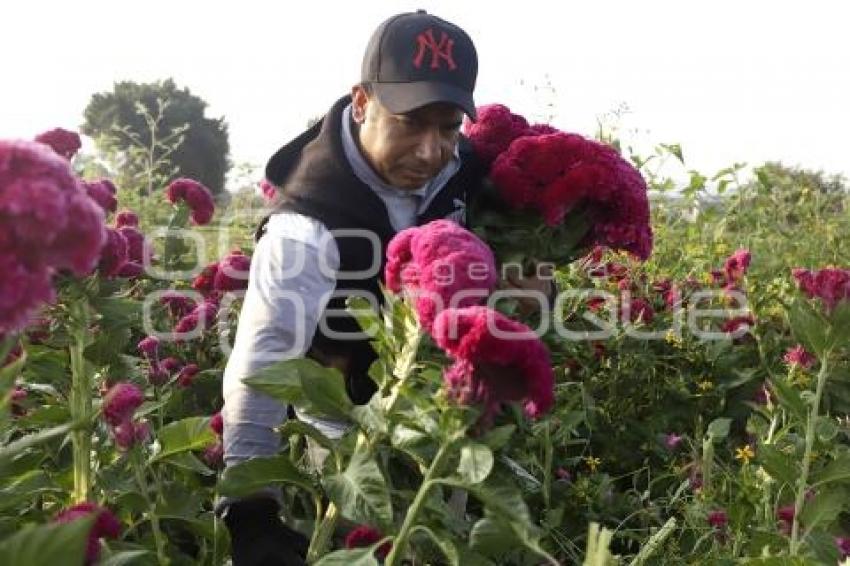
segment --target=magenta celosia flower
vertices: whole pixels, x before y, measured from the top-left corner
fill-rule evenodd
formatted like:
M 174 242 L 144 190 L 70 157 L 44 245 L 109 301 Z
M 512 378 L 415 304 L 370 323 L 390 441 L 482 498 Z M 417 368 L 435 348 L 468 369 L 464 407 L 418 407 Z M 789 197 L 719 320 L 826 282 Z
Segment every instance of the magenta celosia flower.
M 214 431 L 217 436 L 222 436 L 223 432 L 223 418 L 221 412 L 217 412 L 211 417 L 210 422 L 210 428 Z
M 258 185 L 262 196 L 267 204 L 274 202 L 277 197 L 277 188 L 270 182 L 266 179 L 263 179 Z
M 665 446 L 670 450 L 675 450 L 680 444 L 684 437 L 673 433 L 669 433 L 665 435 Z
M 783 357 L 783 361 L 790 366 L 798 366 L 804 369 L 809 369 L 817 362 L 817 358 L 809 352 L 801 345 L 798 344 L 787 351 Z
M 623 314 L 627 312 L 629 320 L 633 323 L 640 321 L 647 324 L 653 321 L 655 314 L 654 310 L 649 302 L 643 298 L 638 297 L 623 302 Z
M 159 358 L 159 352 L 160 340 L 155 336 L 148 336 L 140 341 L 137 345 L 138 350 L 146 359 L 152 363 L 156 363 Z
M 67 523 L 96 514 L 96 518 L 89 533 L 86 550 L 86 564 L 92 564 L 97 561 L 100 551 L 100 539 L 104 538 L 117 539 L 121 532 L 121 524 L 110 510 L 90 502 L 83 502 L 75 505 L 62 511 L 54 517 L 53 521 L 57 523 Z
M 220 440 L 206 447 L 203 454 L 204 461 L 212 468 L 219 468 L 223 466 L 223 460 L 224 452 L 222 443 Z
M 794 505 L 786 505 L 777 509 L 777 518 L 780 524 L 779 527 L 780 532 L 786 535 L 790 535 L 792 531 L 792 528 L 795 515 L 795 509 Z
M 471 232 L 448 220 L 437 220 L 421 226 L 407 229 L 400 232 L 391 240 L 387 248 L 387 262 L 385 270 L 386 288 L 395 293 L 405 292 L 411 295 L 421 326 L 430 331 L 434 319 L 441 310 L 450 307 L 460 308 L 481 303 L 490 293 L 497 283 L 497 273 L 493 253 L 487 245 Z
M 724 321 L 721 327 L 722 332 L 733 334 L 744 328 L 748 329 L 755 324 L 755 320 L 753 316 L 748 314 L 731 318 Z
M 107 423 L 113 426 L 117 426 L 123 422 L 130 420 L 134 412 L 144 401 L 144 394 L 136 385 L 126 382 L 122 382 L 114 385 L 110 388 L 104 397 L 102 408 L 104 419 Z
M 149 383 L 154 386 L 157 387 L 161 386 L 167 383 L 170 377 L 169 372 L 162 368 L 160 364 L 154 363 L 149 366 L 147 374 L 147 378 Z
M 139 219 L 137 214 L 130 210 L 123 210 L 118 212 L 115 219 L 115 224 L 116 228 L 120 228 L 124 226 L 138 227 L 139 223 Z
M 196 306 L 195 301 L 190 297 L 176 290 L 169 290 L 160 297 L 160 303 L 166 306 L 174 317 L 183 317 L 193 310 Z
M 721 529 L 725 528 L 728 524 L 728 516 L 725 510 L 716 510 L 708 513 L 707 520 L 709 525 L 717 529 Z
M 646 184 L 640 173 L 611 147 L 582 137 L 576 134 L 556 133 L 547 135 L 518 137 L 497 157 L 492 166 L 490 176 L 506 203 L 516 209 L 532 209 L 541 214 L 545 223 L 553 227 L 561 224 L 567 214 L 574 210 L 581 210 L 590 222 L 591 228 L 581 245 L 590 246 L 596 244 L 628 251 L 641 259 L 646 259 L 652 251 L 652 240 Z
M 205 295 L 215 290 L 215 281 L 218 271 L 219 266 L 218 262 L 215 262 L 206 266 L 198 276 L 196 276 L 192 283 L 192 288 Z
M 68 160 L 72 159 L 77 152 L 82 146 L 80 137 L 78 133 L 60 128 L 56 128 L 37 135 L 34 139 L 34 141 L 47 145 L 57 154 Z
M 572 476 L 569 470 L 565 468 L 560 467 L 556 469 L 555 474 L 558 479 L 563 481 L 568 482 L 572 480 Z
M 177 381 L 178 385 L 184 388 L 188 388 L 193 384 L 194 378 L 201 369 L 194 363 L 190 363 L 181 369 L 177 377 Z
M 101 207 L 106 212 L 115 212 L 117 208 L 116 189 L 113 183 L 107 179 L 102 179 L 94 181 L 81 181 L 89 197 Z
M 170 374 L 172 374 L 180 370 L 184 365 L 182 361 L 175 357 L 168 357 L 163 359 L 160 365 L 162 369 Z
M 133 226 L 122 226 L 116 229 L 124 237 L 127 242 L 128 248 L 128 261 L 136 263 L 141 265 L 150 264 L 150 260 L 152 253 L 150 246 L 143 233 Z
M 473 306 L 460 309 L 447 309 L 438 314 L 433 324 L 433 336 L 436 343 L 455 359 L 455 364 L 444 373 L 445 387 L 450 396 L 463 404 L 483 405 L 485 423 L 497 412 L 502 403 L 523 401 L 526 414 L 535 419 L 550 410 L 554 403 L 554 377 L 547 348 L 537 336 L 526 326 L 486 307 Z
M 180 319 L 173 330 L 178 333 L 188 333 L 198 328 L 202 331 L 209 327 L 215 320 L 218 312 L 219 306 L 216 302 L 208 301 L 204 301 L 187 315 Z
M 51 277 L 57 270 L 68 269 L 79 275 L 89 274 L 96 264 L 106 237 L 103 224 L 103 212 L 87 195 L 66 160 L 41 143 L 0 140 L 0 266 L 0 333 L 20 330 L 39 305 L 53 299 Z
M 733 253 L 725 262 L 723 271 L 728 282 L 739 282 L 747 272 L 751 261 L 751 255 L 749 250 L 742 248 Z
M 829 314 L 840 301 L 850 300 L 850 269 L 829 268 L 814 271 L 798 268 L 793 269 L 792 273 L 802 291 L 811 299 L 817 298 L 821 300 Z
M 500 104 L 484 105 L 477 109 L 477 122 L 465 121 L 464 128 L 464 133 L 469 139 L 475 151 L 476 155 L 489 164 L 501 153 L 506 150 L 514 139 L 529 133 L 529 125 L 524 117 L 512 113 L 508 107 Z
M 118 277 L 131 279 L 139 277 L 145 273 L 144 267 L 139 263 L 132 261 L 127 261 L 118 271 L 116 275 Z
M 204 225 L 209 223 L 214 213 L 215 206 L 213 198 L 210 190 L 200 183 L 191 179 L 181 178 L 171 182 L 166 190 L 167 199 L 173 204 L 181 202 L 185 202 L 191 211 L 191 217 L 194 223 L 198 225 Z
M 151 433 L 150 424 L 146 421 L 131 421 L 127 420 L 112 428 L 112 433 L 115 444 L 120 450 L 129 450 L 135 445 L 147 442 L 150 438 Z
M 835 537 L 835 543 L 838 549 L 840 556 L 840 560 L 844 560 L 850 557 L 850 537 Z
M 385 537 L 379 531 L 372 527 L 365 525 L 359 525 L 347 534 L 344 542 L 345 548 L 350 549 L 368 547 L 373 545 Z M 389 553 L 392 548 L 392 543 L 389 541 L 379 546 L 376 553 L 379 559 L 384 559 Z
M 768 405 L 771 400 L 771 394 L 769 385 L 766 381 L 757 389 L 754 395 L 754 400 L 757 404 L 762 405 Z
M 247 289 L 251 258 L 236 249 L 223 258 L 217 265 L 213 279 L 212 289 L 223 292 L 241 290 Z
M 106 245 L 102 248 L 100 261 L 98 265 L 98 271 L 103 277 L 110 278 L 118 276 L 122 268 L 126 263 L 128 259 L 128 248 L 127 241 L 121 233 L 114 229 L 106 227 L 107 238 Z

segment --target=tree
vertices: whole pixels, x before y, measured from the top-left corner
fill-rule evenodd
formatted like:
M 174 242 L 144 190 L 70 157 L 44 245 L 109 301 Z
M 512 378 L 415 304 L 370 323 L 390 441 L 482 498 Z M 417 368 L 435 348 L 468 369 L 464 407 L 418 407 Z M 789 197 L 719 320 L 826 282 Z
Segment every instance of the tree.
M 160 82 L 139 84 L 131 81 L 115 83 L 112 91 L 94 94 L 84 112 L 85 122 L 81 128 L 82 132 L 94 138 L 99 149 L 130 171 L 125 171 L 132 179 L 153 178 L 166 183 L 176 177 L 190 177 L 206 185 L 213 193 L 218 194 L 224 190 L 226 172 L 230 169 L 228 130 L 224 118 L 208 118 L 203 115 L 208 104 L 185 88 L 179 90 L 171 78 Z M 139 193 L 148 194 L 151 183 L 138 182 Z M 147 159 L 137 158 L 145 149 L 149 149 Z

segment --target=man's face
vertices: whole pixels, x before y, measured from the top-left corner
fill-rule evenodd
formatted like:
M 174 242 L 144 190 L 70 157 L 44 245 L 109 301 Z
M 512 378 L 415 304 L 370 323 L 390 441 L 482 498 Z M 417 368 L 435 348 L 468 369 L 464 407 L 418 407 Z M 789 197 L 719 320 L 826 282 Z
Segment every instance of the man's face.
M 463 112 L 453 105 L 438 103 L 426 106 L 404 114 L 393 114 L 381 104 L 374 95 L 370 96 L 358 85 L 353 90 L 352 116 L 360 124 L 359 139 L 361 148 L 371 166 L 388 184 L 401 189 L 417 189 L 431 179 L 450 161 L 457 145 Z

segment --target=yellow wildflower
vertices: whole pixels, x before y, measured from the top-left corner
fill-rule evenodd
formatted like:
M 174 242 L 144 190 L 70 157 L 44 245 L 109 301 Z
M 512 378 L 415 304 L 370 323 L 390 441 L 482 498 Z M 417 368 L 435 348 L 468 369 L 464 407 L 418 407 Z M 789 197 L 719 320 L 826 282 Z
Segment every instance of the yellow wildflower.
M 601 464 L 601 460 L 598 458 L 590 456 L 591 457 L 585 457 L 584 460 L 591 472 L 596 472 L 597 468 Z
M 697 383 L 697 386 L 700 391 L 705 392 L 712 390 L 714 386 L 713 382 L 709 379 L 705 379 Z
M 750 460 L 756 456 L 754 452 L 749 444 L 748 444 L 736 449 L 735 458 L 736 460 L 740 460 L 744 465 L 749 464 Z

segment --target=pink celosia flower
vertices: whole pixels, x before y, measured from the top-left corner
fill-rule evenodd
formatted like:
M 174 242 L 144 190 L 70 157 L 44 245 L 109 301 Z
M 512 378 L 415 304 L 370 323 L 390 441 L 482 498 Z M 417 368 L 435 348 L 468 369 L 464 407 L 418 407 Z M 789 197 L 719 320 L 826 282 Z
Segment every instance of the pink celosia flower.
M 95 181 L 81 181 L 89 197 L 94 201 L 106 212 L 115 212 L 117 208 L 117 202 L 116 195 L 117 191 L 114 184 L 109 179 L 102 179 Z
M 592 228 L 582 244 L 587 245 L 599 244 L 628 251 L 641 259 L 646 259 L 652 250 L 652 240 L 646 184 L 639 172 L 610 147 L 575 134 L 555 133 L 547 135 L 518 137 L 493 163 L 490 176 L 506 203 L 516 209 L 531 208 L 540 213 L 546 224 L 553 227 L 561 224 L 566 214 L 580 209 L 590 222 Z
M 220 468 L 223 464 L 224 451 L 222 442 L 220 440 L 206 447 L 204 451 L 203 458 L 208 465 L 212 468 Z
M 737 332 L 742 328 L 748 329 L 756 323 L 753 316 L 748 314 L 731 318 L 724 321 L 721 327 L 722 332 L 733 334 Z
M 267 204 L 274 202 L 277 197 L 278 192 L 276 187 L 270 182 L 266 179 L 263 179 L 258 185 L 262 196 Z
M 251 258 L 236 250 L 224 257 L 217 265 L 213 281 L 213 289 L 217 291 L 231 291 L 247 289 Z
M 167 383 L 170 377 L 170 373 L 163 368 L 157 363 L 155 364 L 151 364 L 148 369 L 147 377 L 150 384 L 157 387 L 161 386 Z
M 125 421 L 130 420 L 134 412 L 144 401 L 144 396 L 141 390 L 134 384 L 126 382 L 114 384 L 105 395 L 102 408 L 104 419 L 109 425 L 116 426 Z
M 175 357 L 167 357 L 160 363 L 160 367 L 165 371 L 172 374 L 180 370 L 184 365 L 182 361 Z
M 116 230 L 123 235 L 127 242 L 128 246 L 128 260 L 141 265 L 150 264 L 150 260 L 152 253 L 150 246 L 143 233 L 133 226 L 121 226 Z
M 640 321 L 647 324 L 653 321 L 655 314 L 654 310 L 650 304 L 646 299 L 638 297 L 639 298 L 633 298 L 629 301 L 624 301 L 623 308 L 623 314 L 628 313 L 629 320 L 633 323 Z
M 0 140 L 0 266 L 0 332 L 18 331 L 40 304 L 53 300 L 51 277 L 57 270 L 68 269 L 79 275 L 89 274 L 96 264 L 106 237 L 103 224 L 103 212 L 87 195 L 66 160 L 41 143 Z
M 771 394 L 769 384 L 765 381 L 756 391 L 754 397 L 755 402 L 760 405 L 768 405 L 771 400 Z
M 524 401 L 525 413 L 535 418 L 547 412 L 554 405 L 554 377 L 547 348 L 528 327 L 486 307 L 475 306 L 459 309 L 447 309 L 438 314 L 434 322 L 433 335 L 436 343 L 455 359 L 455 363 L 443 374 L 447 392 L 460 403 L 483 405 L 485 422 L 498 411 L 501 403 Z
M 211 417 L 210 422 L 210 428 L 214 431 L 217 436 L 222 436 L 223 432 L 223 418 L 221 412 L 217 412 Z
M 137 347 L 138 351 L 151 363 L 157 363 L 159 358 L 159 352 L 160 340 L 155 336 L 149 336 L 138 342 Z
M 835 543 L 839 551 L 840 556 L 840 560 L 844 560 L 850 557 L 850 537 L 835 537 Z
M 792 530 L 793 523 L 795 515 L 795 509 L 794 505 L 787 505 L 777 509 L 777 518 L 780 523 L 780 532 L 786 535 L 790 535 Z
M 805 269 L 795 268 L 792 273 L 802 291 L 811 299 L 818 298 L 823 302 L 827 313 L 831 312 L 840 301 L 850 300 L 850 269 L 826 268 L 814 272 Z
M 138 227 L 139 223 L 139 219 L 137 214 L 130 210 L 123 210 L 118 212 L 115 219 L 115 224 L 116 228 L 120 228 L 124 226 Z
M 790 366 L 798 366 L 804 369 L 809 369 L 817 362 L 817 358 L 809 352 L 801 345 L 798 344 L 787 351 L 783 357 L 783 361 Z
M 181 201 L 186 203 L 191 211 L 191 217 L 194 223 L 198 225 L 204 225 L 210 222 L 214 212 L 215 207 L 212 195 L 208 188 L 196 181 L 185 178 L 180 178 L 170 183 L 166 190 L 166 195 L 168 199 L 172 204 L 176 204 Z
M 178 333 L 188 333 L 198 328 L 202 331 L 208 328 L 214 322 L 218 312 L 219 306 L 217 303 L 210 301 L 204 301 L 187 315 L 180 319 L 173 330 Z
M 107 278 L 118 276 L 122 268 L 126 263 L 128 259 L 128 248 L 127 241 L 121 233 L 114 229 L 106 227 L 107 239 L 106 245 L 102 248 L 100 261 L 98 265 L 98 270 L 101 275 Z
M 139 277 L 145 273 L 144 267 L 139 263 L 132 261 L 126 261 L 118 272 L 116 277 L 132 279 Z
M 80 137 L 78 133 L 60 128 L 56 128 L 51 130 L 44 132 L 35 137 L 34 141 L 47 145 L 57 154 L 68 160 L 72 159 L 77 152 L 82 146 Z
M 97 517 L 94 522 L 89 533 L 86 550 L 86 564 L 94 564 L 98 559 L 100 551 L 100 539 L 104 538 L 117 539 L 121 532 L 121 524 L 109 509 L 102 507 L 90 502 L 83 502 L 75 505 L 57 514 L 53 520 L 58 523 L 67 523 L 93 515 Z
M 513 140 L 528 133 L 529 123 L 521 116 L 513 113 L 505 106 L 500 104 L 484 105 L 477 109 L 477 122 L 466 121 L 464 125 L 464 134 L 469 138 L 477 156 L 487 163 L 492 162 L 497 156 L 508 148 Z
M 716 510 L 709 513 L 707 517 L 708 524 L 717 529 L 721 529 L 725 528 L 728 524 L 728 516 L 725 510 Z
M 555 475 L 558 479 L 567 482 L 571 481 L 572 476 L 569 470 L 562 467 L 556 469 Z
M 204 295 L 206 295 L 215 289 L 215 281 L 218 271 L 219 266 L 218 262 L 216 262 L 206 266 L 198 276 L 196 276 L 192 283 L 192 288 Z
M 673 433 L 668 433 L 665 437 L 665 446 L 670 450 L 675 450 L 682 441 L 684 437 Z
M 387 288 L 394 293 L 406 292 L 412 296 L 420 323 L 424 329 L 430 330 L 434 319 L 441 310 L 450 307 L 460 308 L 481 303 L 495 287 L 497 280 L 497 273 L 493 254 L 489 247 L 475 235 L 450 220 L 437 220 L 422 226 L 410 228 L 399 232 L 390 242 L 387 248 L 387 260 L 385 275 Z
M 372 527 L 365 525 L 359 525 L 347 534 L 344 542 L 345 548 L 350 549 L 368 547 L 373 545 L 385 537 L 379 531 Z M 377 555 L 379 559 L 384 559 L 389 553 L 392 548 L 392 543 L 388 541 L 380 546 L 377 550 Z
M 184 388 L 188 388 L 193 384 L 194 378 L 200 370 L 196 364 L 190 363 L 181 369 L 177 377 L 177 381 L 178 385 Z
M 127 420 L 112 428 L 112 433 L 115 444 L 120 450 L 129 450 L 135 445 L 147 442 L 150 438 L 151 433 L 150 424 L 146 421 L 131 421 Z
M 160 297 L 160 303 L 166 306 L 174 317 L 183 317 L 193 310 L 196 306 L 195 301 L 190 297 L 176 290 L 169 290 Z
M 742 248 L 733 253 L 725 262 L 723 271 L 728 282 L 739 282 L 747 272 L 751 261 L 751 255 L 749 250 Z

